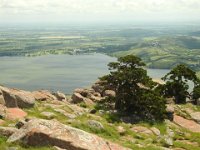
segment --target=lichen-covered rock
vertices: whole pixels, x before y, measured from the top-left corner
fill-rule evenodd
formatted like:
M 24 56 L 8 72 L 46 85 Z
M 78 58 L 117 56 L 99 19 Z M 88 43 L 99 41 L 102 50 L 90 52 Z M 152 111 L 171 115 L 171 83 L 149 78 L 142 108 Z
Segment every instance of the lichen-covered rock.
M 32 146 L 45 146 L 47 145 L 56 146 L 60 148 L 72 150 L 124 150 L 128 149 L 116 144 L 106 141 L 103 139 L 97 136 L 78 129 L 62 124 L 59 122 L 54 120 L 34 119 L 25 124 L 21 129 L 20 129 L 9 137 L 7 141 L 9 143 L 21 141 L 24 145 L 25 144 Z

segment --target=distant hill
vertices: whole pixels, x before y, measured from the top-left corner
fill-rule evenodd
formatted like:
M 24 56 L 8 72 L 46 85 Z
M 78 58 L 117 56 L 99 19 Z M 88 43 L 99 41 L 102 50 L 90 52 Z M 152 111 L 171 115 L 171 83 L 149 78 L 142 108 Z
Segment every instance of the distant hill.
M 166 69 L 171 68 L 175 66 L 180 63 L 186 64 L 192 68 L 196 70 L 200 70 L 200 54 L 200 38 L 188 36 L 176 36 L 174 37 L 167 36 L 163 37 L 149 38 L 144 38 L 142 42 L 140 42 L 126 51 L 121 51 L 113 53 L 113 55 L 118 57 L 130 54 L 133 54 L 138 56 L 142 58 L 145 63 L 147 63 L 147 66 L 153 68 L 161 68 Z

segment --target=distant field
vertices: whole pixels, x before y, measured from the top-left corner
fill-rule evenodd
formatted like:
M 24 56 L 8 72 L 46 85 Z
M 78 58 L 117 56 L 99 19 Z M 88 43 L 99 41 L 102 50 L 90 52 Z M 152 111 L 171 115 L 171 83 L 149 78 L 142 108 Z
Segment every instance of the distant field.
M 162 68 L 166 69 L 171 68 L 180 63 L 186 64 L 195 70 L 200 71 L 200 26 L 198 25 L 190 27 L 181 25 L 181 26 L 170 27 L 166 26 L 150 27 L 113 27 L 91 28 L 87 27 L 81 28 L 53 28 L 43 29 L 25 28 L 27 29 L 19 28 L 10 29 L 4 28 L 0 28 L 0 56 L 37 56 L 51 54 L 76 54 L 92 52 L 104 53 L 109 55 L 118 57 L 130 54 L 133 54 L 141 57 L 148 67 L 153 68 Z

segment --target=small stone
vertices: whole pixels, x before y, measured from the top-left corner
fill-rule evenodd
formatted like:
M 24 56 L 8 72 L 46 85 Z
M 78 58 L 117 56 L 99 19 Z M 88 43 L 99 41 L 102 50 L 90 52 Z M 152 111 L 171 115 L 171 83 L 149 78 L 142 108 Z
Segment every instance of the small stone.
M 98 111 L 95 109 L 94 109 L 90 110 L 91 115 L 92 114 L 94 114 Z
M 99 114 L 101 115 L 105 114 L 105 111 L 103 110 L 99 110 Z
M 20 120 L 20 121 L 16 123 L 15 127 L 19 129 L 24 126 L 25 123 L 26 125 L 26 121 L 24 120 Z
M 75 119 L 77 116 L 74 114 L 66 113 L 62 114 L 64 115 L 70 119 Z
M 54 109 L 54 111 L 59 113 L 64 114 L 66 111 L 62 109 L 61 109 L 57 108 L 59 109 Z
M 164 139 L 166 146 L 173 146 L 173 141 L 171 137 L 165 136 Z
M 120 135 L 124 135 L 126 131 L 124 128 L 125 127 L 119 126 L 118 125 L 117 130 Z
M 172 138 L 175 136 L 174 131 L 169 128 L 167 128 L 167 132 L 166 130 L 168 136 Z
M 51 112 L 42 112 L 41 114 L 49 119 L 53 119 L 55 116 L 55 114 Z
M 131 129 L 131 130 L 137 133 L 147 134 L 148 135 L 152 135 L 153 133 L 151 130 L 145 127 L 141 126 L 136 126 L 132 128 Z
M 153 128 L 150 128 L 153 132 L 155 135 L 160 136 L 160 130 L 155 127 L 151 127 Z
M 88 120 L 88 125 L 93 128 L 102 129 L 100 130 L 104 129 L 104 126 L 99 122 L 95 120 Z

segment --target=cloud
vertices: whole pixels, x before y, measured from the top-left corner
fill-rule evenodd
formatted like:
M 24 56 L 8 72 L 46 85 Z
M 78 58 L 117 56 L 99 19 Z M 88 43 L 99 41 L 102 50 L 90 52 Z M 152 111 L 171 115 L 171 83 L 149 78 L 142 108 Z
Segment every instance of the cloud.
M 200 17 L 200 0 L 0 0 L 0 18 L 5 18 L 5 14 L 13 17 L 13 18 L 17 15 L 27 16 L 25 15 L 33 16 L 37 15 L 46 16 L 51 16 L 51 15 L 59 17 L 64 15 L 69 16 L 79 15 L 81 16 L 88 15 L 96 17 L 97 16 L 103 16 L 107 17 L 118 16 L 126 16 L 128 17 L 133 16 L 137 17 L 156 16 L 156 17 L 165 16 L 166 17 L 170 15 L 183 16 L 186 14 L 197 18 Z

